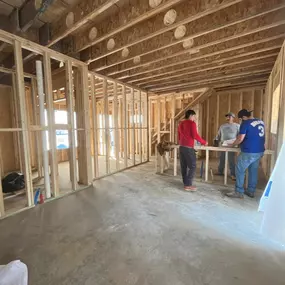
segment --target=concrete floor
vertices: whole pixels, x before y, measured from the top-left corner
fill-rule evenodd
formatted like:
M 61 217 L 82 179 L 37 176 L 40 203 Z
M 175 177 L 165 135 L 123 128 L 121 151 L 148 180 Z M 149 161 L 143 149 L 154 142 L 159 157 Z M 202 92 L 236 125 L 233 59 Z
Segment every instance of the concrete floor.
M 0 221 L 0 264 L 4 264 L 14 259 L 20 259 L 28 265 L 30 280 L 29 284 L 54 285 L 76 284 L 85 285 L 123 285 L 127 284 L 146 285 L 248 285 L 285 285 L 285 253 L 283 248 L 264 239 L 259 233 L 259 227 L 263 215 L 256 211 L 258 204 L 258 199 L 231 200 L 222 194 L 229 189 L 214 185 L 197 183 L 200 190 L 196 193 L 184 193 L 179 177 L 162 176 L 153 174 L 154 166 L 150 163 L 103 179 L 95 183 L 95 187 L 84 190 Z

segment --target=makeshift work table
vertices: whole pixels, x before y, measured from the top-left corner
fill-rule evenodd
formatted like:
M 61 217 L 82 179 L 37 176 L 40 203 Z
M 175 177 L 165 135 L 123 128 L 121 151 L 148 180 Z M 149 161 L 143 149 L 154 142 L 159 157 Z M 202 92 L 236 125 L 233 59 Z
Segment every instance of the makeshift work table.
M 240 148 L 221 147 L 205 146 L 194 146 L 195 150 L 200 151 L 204 151 L 206 152 L 205 163 L 205 182 L 208 182 L 209 178 L 209 163 L 210 151 L 217 152 L 225 152 L 225 159 L 224 180 L 224 185 L 227 185 L 228 174 L 228 153 L 230 152 L 234 152 L 238 153 L 240 152 Z M 177 161 L 178 157 L 177 153 L 179 148 L 179 145 L 175 145 L 171 151 L 165 153 L 162 157 L 157 151 L 156 154 L 156 173 L 159 173 L 163 174 L 165 170 L 169 169 L 169 162 L 170 152 L 173 152 L 173 166 L 174 164 L 173 175 L 177 177 Z M 271 150 L 266 150 L 264 154 L 267 155 L 271 155 L 270 171 L 271 173 L 274 166 L 274 154 L 275 152 Z

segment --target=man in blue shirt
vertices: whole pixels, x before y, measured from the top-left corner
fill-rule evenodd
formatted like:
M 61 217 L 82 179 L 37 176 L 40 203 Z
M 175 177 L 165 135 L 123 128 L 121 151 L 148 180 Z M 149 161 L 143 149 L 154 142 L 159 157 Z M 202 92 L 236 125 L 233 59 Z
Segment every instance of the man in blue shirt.
M 241 109 L 238 114 L 238 118 L 242 120 L 238 137 L 232 146 L 239 145 L 240 143 L 241 152 L 237 159 L 236 168 L 236 179 L 235 192 L 225 194 L 229 197 L 234 198 L 243 198 L 244 194 L 254 199 L 254 196 L 258 179 L 258 171 L 260 159 L 263 157 L 265 149 L 265 127 L 263 121 L 252 116 L 252 112 L 245 109 Z M 243 187 L 245 176 L 246 169 L 248 169 L 248 186 L 245 192 Z

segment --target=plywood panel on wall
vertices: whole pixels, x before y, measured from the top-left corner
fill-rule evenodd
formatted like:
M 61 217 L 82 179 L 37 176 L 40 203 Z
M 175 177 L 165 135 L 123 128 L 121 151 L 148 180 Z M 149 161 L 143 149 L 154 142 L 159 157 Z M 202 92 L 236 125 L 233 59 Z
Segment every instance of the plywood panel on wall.
M 242 103 L 242 109 L 253 110 L 254 106 L 254 90 L 249 90 L 247 91 L 243 91 L 242 94 L 243 98 Z
M 1 162 L 2 164 L 4 174 L 8 172 L 14 171 L 16 167 L 15 162 L 15 148 L 13 138 L 13 132 L 1 132 L 0 137 Z M 11 87 L 5 86 L 0 85 L 0 128 L 12 128 L 11 105 L 11 101 L 12 91 Z

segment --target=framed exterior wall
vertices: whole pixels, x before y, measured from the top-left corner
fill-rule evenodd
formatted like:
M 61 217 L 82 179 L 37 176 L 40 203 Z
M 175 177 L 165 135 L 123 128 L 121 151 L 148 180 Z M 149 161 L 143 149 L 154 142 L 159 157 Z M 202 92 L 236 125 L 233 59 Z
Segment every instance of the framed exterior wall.
M 94 73 L 89 73 L 87 65 L 79 61 L 0 30 L 0 40 L 13 47 L 16 69 L 11 71 L 1 66 L 0 70 L 11 77 L 11 87 L 6 87 L 4 92 L 9 100 L 0 106 L 7 108 L 9 122 L 1 124 L 0 131 L 1 135 L 0 146 L 1 153 L 0 166 L 0 179 L 10 171 L 20 171 L 24 174 L 26 185 L 20 205 L 11 209 L 10 205 L 15 204 L 13 195 L 8 202 L 0 184 L 0 218 L 23 209 L 34 206 L 34 200 L 35 190 L 40 188 L 46 199 L 51 199 L 64 195 L 68 192 L 90 185 L 94 180 L 138 164 L 148 161 L 148 96 L 143 90 L 135 89 L 131 86 Z M 22 60 L 22 50 L 27 50 L 34 53 L 32 64 L 36 65 L 36 60 L 40 62 L 42 74 L 37 77 L 35 73 L 31 74 L 24 71 L 26 67 Z M 7 150 L 3 156 L 4 140 L 13 146 L 8 164 L 5 157 Z M 134 130 L 134 147 L 132 151 L 128 152 L 130 145 L 129 130 Z M 66 148 L 59 148 L 59 135 L 65 135 Z M 127 105 L 133 106 L 133 117 L 127 111 Z M 63 121 L 57 121 L 57 112 L 62 112 Z M 102 157 L 104 164 L 104 172 L 100 173 Z M 44 153 L 48 153 L 47 160 L 43 159 Z M 128 126 L 128 120 L 133 122 L 132 126 Z M 48 147 L 43 150 L 44 141 Z M 50 194 L 46 191 L 49 184 Z M 136 157 L 135 164 L 130 163 Z M 68 189 L 63 189 L 64 185 L 68 185 Z M 0 101 L 3 99 L 0 91 Z M 2 140 L 7 135 L 9 139 Z M 48 163 L 46 168 L 44 161 Z
M 265 95 L 263 103 L 265 122 L 267 126 L 266 133 L 266 145 L 270 148 L 276 151 L 276 156 L 272 159 L 276 160 L 278 154 L 285 140 L 285 85 L 284 81 L 285 71 L 285 44 L 283 44 L 267 83 L 265 90 Z M 265 172 L 269 174 L 271 170 L 268 165 L 268 161 L 264 161 L 262 165 Z

